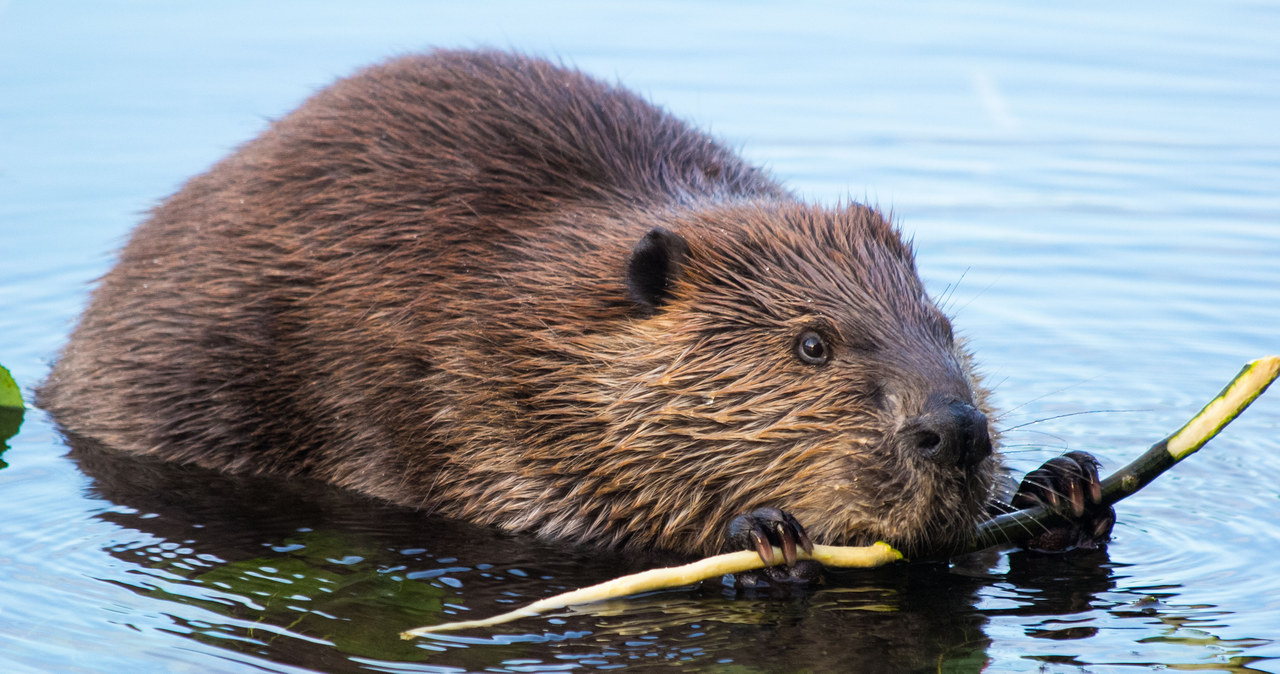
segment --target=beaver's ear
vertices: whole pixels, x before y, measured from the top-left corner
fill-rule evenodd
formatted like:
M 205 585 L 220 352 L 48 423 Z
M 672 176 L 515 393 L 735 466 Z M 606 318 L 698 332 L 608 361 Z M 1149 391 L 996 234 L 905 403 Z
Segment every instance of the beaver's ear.
M 659 227 L 651 230 L 637 243 L 627 262 L 626 279 L 629 298 L 646 312 L 653 312 L 670 297 L 670 289 L 678 275 L 688 254 L 688 245 L 684 238 L 668 230 Z

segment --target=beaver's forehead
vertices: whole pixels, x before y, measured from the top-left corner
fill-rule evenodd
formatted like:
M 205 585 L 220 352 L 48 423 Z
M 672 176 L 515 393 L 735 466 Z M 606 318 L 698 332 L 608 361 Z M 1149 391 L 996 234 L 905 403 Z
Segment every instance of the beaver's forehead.
M 825 317 L 839 329 L 894 331 L 915 324 L 930 324 L 937 321 L 937 313 L 913 270 L 897 258 L 874 261 L 870 268 L 856 269 L 831 257 L 810 258 L 799 255 L 784 259 L 769 256 L 739 255 L 735 264 L 700 269 L 694 278 L 696 311 L 714 322 L 719 318 L 735 324 L 786 325 L 815 316 Z
M 687 234 L 690 247 L 689 273 L 701 302 L 709 302 L 739 314 L 737 318 L 772 322 L 815 313 L 837 316 L 855 316 L 862 320 L 893 316 L 892 324 L 915 317 L 931 320 L 930 304 L 915 269 L 912 251 L 892 225 L 875 210 L 857 204 L 834 210 L 797 204 L 765 204 L 741 206 L 716 212 L 694 224 Z
M 720 242 L 699 254 L 695 253 L 697 261 L 716 286 L 755 292 L 771 288 L 774 295 L 792 295 L 800 299 L 833 301 L 852 300 L 860 303 L 872 296 L 891 302 L 916 301 L 923 295 L 923 286 L 916 272 L 913 260 L 899 240 L 895 245 L 860 236 L 834 237 L 806 236 L 804 232 L 781 228 L 768 232 L 752 231 L 743 236 Z
M 800 270 L 810 266 L 845 269 L 852 273 L 891 267 L 914 269 L 914 258 L 910 247 L 891 223 L 875 209 L 856 204 L 830 209 L 791 203 L 768 203 L 740 206 L 710 213 L 695 225 L 694 237 L 710 258 L 720 258 L 726 266 L 756 268 L 775 266 L 783 269 Z

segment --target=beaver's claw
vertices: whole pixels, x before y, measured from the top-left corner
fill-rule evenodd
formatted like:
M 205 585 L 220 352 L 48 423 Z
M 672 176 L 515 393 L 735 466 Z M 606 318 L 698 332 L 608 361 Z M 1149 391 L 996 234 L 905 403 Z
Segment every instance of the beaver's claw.
M 1061 521 L 1052 523 L 1046 530 L 1029 541 L 1024 547 L 1037 551 L 1060 552 L 1077 548 L 1092 549 L 1100 547 L 1107 541 L 1115 521 L 1114 509 L 1101 505 L 1101 485 L 1098 474 L 1099 462 L 1087 452 L 1073 451 L 1050 460 L 1025 476 L 1011 502 L 1017 509 L 1042 505 L 1056 511 L 1061 517 Z
M 797 546 L 811 554 L 813 549 L 813 544 L 798 521 L 790 514 L 776 508 L 767 507 L 757 509 L 734 518 L 730 523 L 729 539 L 725 548 L 733 550 L 755 549 L 764 563 L 771 566 L 777 563 L 773 547 L 782 549 L 783 561 L 789 566 L 794 566 L 797 561 Z
M 729 524 L 729 536 L 723 549 L 728 552 L 746 549 L 755 551 L 767 566 L 761 569 L 734 574 L 734 585 L 739 588 L 756 589 L 770 588 L 774 591 L 789 592 L 788 588 L 810 585 L 818 581 L 822 574 L 822 565 L 810 560 L 798 560 L 798 548 L 812 554 L 813 544 L 800 523 L 790 514 L 776 508 L 760 508 L 734 518 Z M 774 550 L 775 546 L 782 551 L 782 560 L 778 560 Z

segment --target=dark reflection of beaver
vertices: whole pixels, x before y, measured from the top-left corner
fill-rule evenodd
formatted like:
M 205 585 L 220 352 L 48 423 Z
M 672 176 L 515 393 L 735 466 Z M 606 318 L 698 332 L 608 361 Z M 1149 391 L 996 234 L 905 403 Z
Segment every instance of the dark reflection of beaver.
M 954 541 L 988 513 L 1000 475 L 982 389 L 967 354 L 916 275 L 911 249 L 878 211 L 855 204 L 832 209 L 806 205 L 722 146 L 628 92 L 545 62 L 493 52 L 439 52 L 370 68 L 325 90 L 169 199 L 139 228 L 97 293 L 38 398 L 67 429 L 115 448 L 236 472 L 307 475 L 448 516 L 590 545 L 706 553 L 771 538 L 790 550 L 807 542 L 862 543 L 883 538 L 910 553 Z M 1049 466 L 1046 479 L 1024 484 L 1023 501 L 1063 494 L 1081 511 L 1097 481 L 1092 459 L 1080 454 Z M 1080 518 L 1085 531 L 1054 546 L 1105 539 L 1111 518 L 1104 512 Z

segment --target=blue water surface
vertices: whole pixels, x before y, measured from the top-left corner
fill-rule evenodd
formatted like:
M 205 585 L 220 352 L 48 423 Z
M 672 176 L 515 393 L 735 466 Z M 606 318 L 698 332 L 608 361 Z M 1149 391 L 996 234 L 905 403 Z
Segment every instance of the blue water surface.
M 917 247 L 921 273 L 972 345 L 1001 408 L 1010 465 L 1023 471 L 1068 448 L 1092 451 L 1113 469 L 1181 425 L 1249 359 L 1280 350 L 1280 7 L 1274 2 L 685 3 L 138 2 L 0 2 L 0 358 L 29 395 L 62 345 L 91 288 L 145 211 L 333 79 L 390 56 L 437 46 L 494 46 L 545 55 L 626 85 L 726 140 L 813 202 L 866 201 L 890 210 Z M 1129 671 L 1150 668 L 1280 672 L 1280 396 L 1266 395 L 1205 450 L 1118 507 L 1119 523 L 1106 553 L 1050 558 L 1011 552 L 963 565 L 911 565 L 835 576 L 822 588 L 791 597 L 737 595 L 715 585 L 570 610 L 485 631 L 406 642 L 396 632 L 454 615 L 473 617 L 631 570 L 636 562 L 436 520 L 320 487 L 221 477 L 183 469 L 73 456 L 44 413 L 31 408 L 0 460 L 0 660 L 5 671 L 558 671 L 672 664 L 717 671 Z

